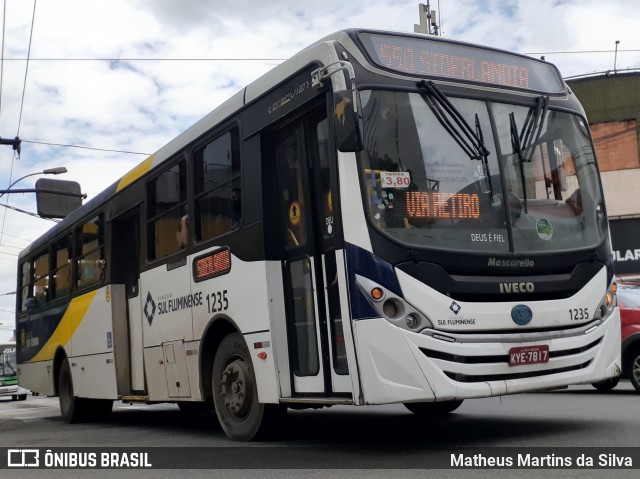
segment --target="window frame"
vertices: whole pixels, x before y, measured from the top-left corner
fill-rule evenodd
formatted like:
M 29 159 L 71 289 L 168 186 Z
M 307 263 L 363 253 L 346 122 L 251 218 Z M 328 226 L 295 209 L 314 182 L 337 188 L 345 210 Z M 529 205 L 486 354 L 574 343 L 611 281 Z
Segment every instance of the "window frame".
M 189 206 L 188 164 L 186 155 L 182 153 L 166 163 L 167 165 L 147 180 L 145 191 L 146 254 L 146 260 L 150 263 L 160 262 L 167 258 L 180 253 L 188 249 L 191 243 L 189 239 L 184 247 L 180 246 L 175 236 L 178 230 L 178 228 L 167 244 L 175 241 L 177 248 L 164 254 L 158 255 L 156 251 L 156 225 L 159 220 L 169 217 L 172 212 L 179 211 L 178 218 L 178 225 L 180 225 L 180 221 L 183 216 L 184 208 Z M 175 167 L 178 167 L 179 181 L 179 199 L 175 204 L 159 212 L 157 210 L 157 203 L 156 189 L 157 181 L 165 174 Z M 188 231 L 188 237 L 191 238 L 191 227 L 187 225 Z
M 103 213 L 98 213 L 91 216 L 89 219 L 77 224 L 73 232 L 74 245 L 73 252 L 73 291 L 82 291 L 103 283 L 105 279 L 104 269 L 105 263 L 105 254 L 104 250 L 105 234 L 105 222 Z M 95 253 L 96 251 L 100 253 L 97 262 L 100 274 L 97 280 L 90 282 L 83 283 L 82 273 L 79 270 L 82 260 Z M 85 242 L 81 238 L 85 226 L 95 221 L 98 226 L 98 242 L 97 246 L 85 252 L 81 250 Z
M 237 124 L 232 124 L 212 135 L 192 149 L 189 160 L 190 172 L 190 179 L 193 186 L 192 203 L 194 207 L 193 236 L 195 243 L 202 244 L 224 236 L 241 228 L 244 220 L 244 214 L 243 169 L 240 128 Z M 203 222 L 199 204 L 203 200 L 213 196 L 213 192 L 231 187 L 231 194 L 235 189 L 240 189 L 239 218 L 232 218 L 227 216 L 231 221 L 230 227 L 216 234 L 204 237 L 203 232 Z M 223 182 L 207 188 L 198 189 L 198 179 L 204 178 L 204 174 L 198 166 L 205 163 L 203 153 L 208 147 L 226 136 L 229 136 L 229 150 L 231 154 L 230 164 L 231 174 L 229 178 L 225 178 Z M 223 213 L 215 216 L 223 217 Z M 234 164 L 238 166 L 234 170 Z

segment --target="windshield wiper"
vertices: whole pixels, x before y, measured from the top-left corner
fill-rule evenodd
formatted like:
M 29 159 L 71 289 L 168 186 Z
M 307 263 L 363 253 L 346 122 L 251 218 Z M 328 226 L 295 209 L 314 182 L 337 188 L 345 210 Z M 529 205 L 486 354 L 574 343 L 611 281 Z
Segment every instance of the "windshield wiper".
M 518 133 L 514 112 L 509 113 L 511 138 L 513 153 L 517 155 L 518 159 L 522 186 L 524 207 L 527 214 L 527 206 L 526 181 L 524 167 L 524 162 L 530 162 L 533 153 L 534 147 L 538 142 L 542 132 L 543 124 L 547 114 L 548 108 L 548 97 L 537 97 L 535 108 L 530 108 L 520 133 Z
M 532 146 L 538 143 L 542 130 L 543 124 L 547 114 L 549 98 L 541 96 L 537 98 L 535 109 L 531 108 L 528 113 L 524 124 L 519 136 L 523 154 L 523 160 L 527 162 L 531 160 L 532 152 Z
M 426 94 L 421 95 L 423 99 L 432 111 L 437 119 L 443 127 L 471 160 L 481 160 L 483 167 L 483 172 L 486 178 L 488 184 L 491 201 L 493 201 L 493 197 L 488 160 L 490 152 L 486 147 L 482 130 L 478 114 L 475 114 L 475 132 L 471 127 L 457 108 L 453 105 L 442 91 L 431 81 L 422 80 L 418 85 Z

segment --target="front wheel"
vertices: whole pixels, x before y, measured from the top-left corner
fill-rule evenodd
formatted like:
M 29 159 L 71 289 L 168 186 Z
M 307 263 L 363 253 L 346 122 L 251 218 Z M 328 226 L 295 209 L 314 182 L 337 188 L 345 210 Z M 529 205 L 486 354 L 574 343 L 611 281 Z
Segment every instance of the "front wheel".
M 456 409 L 462 404 L 463 400 L 450 400 L 452 401 L 431 402 L 403 403 L 408 410 L 417 415 L 423 417 L 435 418 L 442 417 L 450 413 Z
M 636 349 L 630 356 L 627 369 L 630 381 L 636 390 L 636 391 L 640 392 L 640 349 Z
M 592 383 L 592 386 L 601 392 L 605 393 L 610 391 L 617 385 L 619 381 L 619 377 L 614 377 L 596 383 Z
M 274 423 L 286 413 L 286 409 L 279 405 L 259 403 L 255 375 L 252 365 L 250 355 L 243 337 L 237 333 L 233 333 L 223 339 L 215 355 L 212 374 L 212 386 L 214 406 L 218 419 L 224 432 L 230 439 L 240 441 L 250 441 L 274 428 Z

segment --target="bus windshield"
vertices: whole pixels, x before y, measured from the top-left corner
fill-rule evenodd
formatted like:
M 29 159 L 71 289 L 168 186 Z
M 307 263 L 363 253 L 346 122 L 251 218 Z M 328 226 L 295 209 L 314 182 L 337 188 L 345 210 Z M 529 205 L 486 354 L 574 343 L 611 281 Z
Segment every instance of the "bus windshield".
M 437 88 L 436 92 L 361 91 L 364 126 L 364 151 L 360 159 L 370 220 L 383 233 L 410 247 L 429 247 L 497 253 L 512 253 L 572 250 L 597 246 L 606 235 L 606 220 L 596 163 L 587 125 L 580 116 L 550 109 L 542 97 L 526 106 L 444 96 Z

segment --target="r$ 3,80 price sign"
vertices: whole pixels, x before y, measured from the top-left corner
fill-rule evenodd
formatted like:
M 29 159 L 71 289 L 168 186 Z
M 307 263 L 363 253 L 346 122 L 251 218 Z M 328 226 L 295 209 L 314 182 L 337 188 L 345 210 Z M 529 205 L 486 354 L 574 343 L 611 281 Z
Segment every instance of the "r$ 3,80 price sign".
M 410 173 L 408 172 L 395 172 L 381 171 L 380 174 L 381 188 L 408 188 L 411 182 Z

